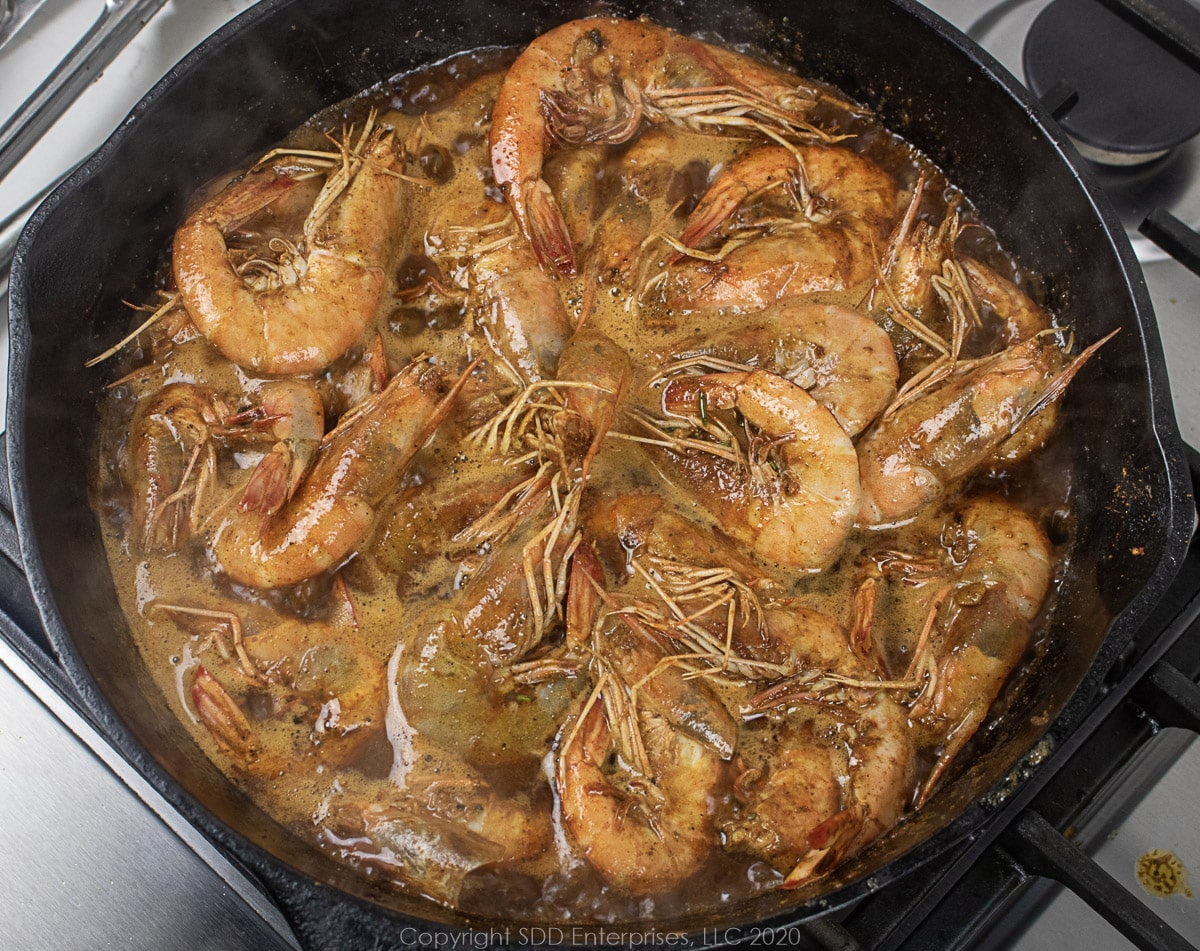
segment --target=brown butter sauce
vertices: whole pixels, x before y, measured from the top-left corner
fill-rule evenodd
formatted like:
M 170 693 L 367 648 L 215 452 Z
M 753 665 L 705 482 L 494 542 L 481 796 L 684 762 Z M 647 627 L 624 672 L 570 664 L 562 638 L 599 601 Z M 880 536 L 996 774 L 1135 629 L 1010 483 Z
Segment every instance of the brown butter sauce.
M 143 555 L 131 548 L 125 487 L 110 460 L 120 458 L 135 397 L 170 381 L 205 381 L 237 402 L 251 398 L 257 382 L 215 354 L 201 339 L 171 348 L 138 379 L 114 389 L 102 407 L 98 504 L 103 513 L 111 568 L 146 667 L 197 741 L 267 812 L 305 837 L 323 837 L 320 817 L 336 786 L 382 802 L 390 793 L 391 748 L 376 741 L 340 770 L 304 762 L 263 775 L 244 772 L 221 751 L 197 719 L 184 685 L 212 626 L 154 611 L 154 604 L 182 604 L 235 612 L 249 637 L 273 626 L 281 616 L 323 620 L 335 611 L 335 596 L 327 582 L 310 582 L 285 591 L 263 593 L 232 586 L 217 573 L 205 549 L 204 532 L 174 553 Z M 412 191 L 411 230 L 399 270 L 401 282 L 419 278 L 426 225 L 452 204 L 497 202 L 487 165 L 488 105 L 502 74 L 494 70 L 510 53 L 489 51 L 454 58 L 317 117 L 292 138 L 311 147 L 320 141 L 322 131 L 362 117 L 369 105 L 394 110 L 381 115 L 405 137 L 421 120 L 428 124 L 428 144 L 417 165 L 437 185 Z M 780 876 L 763 863 L 714 849 L 714 866 L 673 894 L 635 900 L 613 894 L 576 854 L 560 864 L 559 843 L 537 857 L 468 876 L 461 908 L 490 916 L 546 920 L 623 921 L 708 911 L 777 884 Z M 455 558 L 426 558 L 405 550 L 404 533 L 421 529 L 398 514 L 403 502 L 382 517 L 374 540 L 343 571 L 353 593 L 359 648 L 385 667 L 399 640 L 411 637 L 420 618 L 451 598 L 464 579 Z M 587 286 L 593 275 L 586 271 L 563 286 L 563 295 L 576 318 L 585 300 L 595 301 L 587 319 L 635 355 L 663 353 L 675 341 L 703 332 L 709 324 L 648 301 L 640 320 L 632 319 L 628 289 Z M 391 366 L 429 351 L 452 377 L 470 356 L 466 318 L 452 304 L 432 315 L 415 313 L 398 301 L 379 320 Z M 847 624 L 852 588 L 864 555 L 925 533 L 936 547 L 936 531 L 921 524 L 908 529 L 855 533 L 835 566 L 820 575 L 781 575 L 784 589 Z M 637 445 L 609 440 L 587 492 L 599 498 L 653 487 L 681 511 L 711 522 L 693 499 L 648 473 L 646 454 Z M 846 144 L 863 151 L 893 174 L 902 188 L 911 188 L 920 169 L 930 174 L 933 219 L 952 192 L 936 169 L 885 130 L 875 129 Z M 527 748 L 499 766 L 476 768 L 494 787 L 526 795 L 550 809 L 542 757 L 554 734 L 519 735 L 513 734 Z M 445 499 L 456 496 L 452 486 L 487 474 L 440 435 L 409 470 L 403 488 L 418 491 L 423 483 L 445 482 Z M 696 192 L 741 143 L 714 138 L 688 144 L 694 151 L 673 191 L 652 201 L 652 218 L 671 219 L 667 200 L 687 211 L 687 191 Z M 1032 463 L 1032 479 L 1013 491 L 1028 508 L 1046 512 L 1066 505 L 1059 471 L 1044 472 Z M 261 744 L 280 758 L 303 741 L 309 726 L 281 718 Z M 659 409 L 646 381 L 658 368 L 643 365 L 630 389 L 648 412 Z M 1007 260 L 985 228 L 972 229 L 971 242 L 992 263 Z M 232 493 L 245 477 L 245 469 L 223 464 L 218 471 L 217 495 Z M 602 162 L 600 191 L 619 178 L 622 152 L 617 149 Z M 902 615 L 880 623 L 911 634 L 921 619 Z M 1006 494 L 1015 481 L 1002 474 L 975 480 Z M 860 303 L 862 287 L 823 299 L 852 307 Z M 358 353 L 322 376 L 327 390 L 336 389 L 333 379 Z M 144 349 L 129 358 L 128 370 L 150 356 Z M 431 753 L 421 768 L 441 769 Z

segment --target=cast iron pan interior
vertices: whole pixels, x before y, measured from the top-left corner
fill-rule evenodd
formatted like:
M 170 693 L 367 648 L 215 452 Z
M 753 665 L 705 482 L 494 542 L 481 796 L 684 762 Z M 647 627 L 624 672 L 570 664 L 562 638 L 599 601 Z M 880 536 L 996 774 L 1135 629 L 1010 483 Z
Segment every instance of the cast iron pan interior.
M 984 819 L 994 802 L 986 796 L 1040 737 L 1061 738 L 1079 721 L 1096 686 L 1175 573 L 1191 527 L 1191 509 L 1160 347 L 1145 288 L 1118 223 L 1093 197 L 1070 146 L 986 54 L 908 0 L 828 0 L 698 3 L 536 3 L 519 9 L 495 1 L 394 3 L 385 0 L 268 0 L 238 18 L 172 70 L 97 154 L 39 208 L 18 246 L 11 284 L 13 327 L 8 426 L 15 508 L 32 586 L 53 643 L 71 677 L 115 743 L 187 816 L 263 881 L 292 917 L 305 944 L 353 944 L 395 926 L 391 915 L 349 897 L 382 898 L 262 815 L 221 776 L 174 721 L 141 665 L 112 589 L 96 516 L 87 502 L 98 394 L 109 378 L 82 365 L 128 330 L 129 314 L 120 301 L 141 296 L 194 188 L 256 155 L 316 111 L 389 77 L 464 48 L 522 44 L 552 25 L 587 14 L 650 15 L 657 23 L 763 49 L 875 108 L 888 125 L 928 153 L 970 197 L 1010 251 L 1045 275 L 1046 301 L 1085 343 L 1122 328 L 1070 386 L 1063 423 L 1078 440 L 1074 474 L 1080 537 L 1050 623 L 1048 660 L 1015 690 L 1008 713 L 982 738 L 979 758 L 945 786 L 922 813 L 820 887 L 824 895 L 779 892 L 721 912 L 662 924 L 663 929 L 798 919 L 855 898 L 937 855 Z M 391 896 L 390 905 L 401 913 L 452 926 L 473 922 L 413 899 Z

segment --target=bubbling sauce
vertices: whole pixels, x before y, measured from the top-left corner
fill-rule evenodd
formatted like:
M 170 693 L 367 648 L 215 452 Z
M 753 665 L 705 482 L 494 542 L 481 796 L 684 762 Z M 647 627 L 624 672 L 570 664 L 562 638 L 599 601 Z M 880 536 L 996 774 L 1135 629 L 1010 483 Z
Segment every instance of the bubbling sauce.
M 907 816 L 959 756 L 1010 674 L 1038 650 L 1032 628 L 1064 551 L 1044 531 L 1069 520 L 1069 489 L 1051 433 L 1053 406 L 1033 408 L 1005 390 L 1035 387 L 1071 364 L 1020 285 L 1023 276 L 968 203 L 918 151 L 826 91 L 817 105 L 832 116 L 825 130 L 797 133 L 645 121 L 621 142 L 546 146 L 542 178 L 561 211 L 578 266 L 573 276 L 539 263 L 494 180 L 489 152 L 492 112 L 514 57 L 488 51 L 457 56 L 313 118 L 259 171 L 233 173 L 198 194 L 194 233 L 223 233 L 226 246 L 197 266 L 228 270 L 254 299 L 317 281 L 319 253 L 356 255 L 355 294 L 383 275 L 362 335 L 315 370 L 264 373 L 213 346 L 164 268 L 164 316 L 124 351 L 125 374 L 104 398 L 95 497 L 118 590 L 147 670 L 198 744 L 270 816 L 369 878 L 471 913 L 537 921 L 625 921 L 709 911 L 771 889 L 816 883 Z M 378 249 L 340 209 L 351 201 L 401 225 Z M 714 194 L 731 199 L 708 229 L 681 241 Z M 346 318 L 324 304 L 279 333 Z M 270 195 L 200 221 L 228 195 L 255 191 Z M 584 30 L 575 56 L 597 63 L 605 46 Z M 627 86 L 599 84 L 621 112 Z M 905 495 L 942 480 L 913 505 Z M 232 304 L 233 321 L 257 305 Z

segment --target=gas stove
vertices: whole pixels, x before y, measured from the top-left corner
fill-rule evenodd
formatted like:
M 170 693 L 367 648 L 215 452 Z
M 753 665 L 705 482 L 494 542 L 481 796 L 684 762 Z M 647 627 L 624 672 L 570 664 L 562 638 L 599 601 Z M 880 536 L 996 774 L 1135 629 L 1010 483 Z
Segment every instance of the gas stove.
M 921 869 L 854 906 L 777 938 L 803 947 L 834 949 L 1011 949 L 1200 947 L 1200 902 L 1180 896 L 1152 898 L 1137 873 L 1169 869 L 1167 855 L 1200 875 L 1200 745 L 1191 742 L 1200 726 L 1200 549 L 1194 543 L 1180 575 L 1076 735 L 1052 754 L 1058 768 L 1022 790 L 990 823 L 933 869 Z M 95 947 L 265 949 L 300 947 L 286 921 L 249 879 L 188 825 L 93 729 L 50 652 L 20 573 L 15 537 L 0 517 L 0 799 L 12 821 L 0 824 L 0 853 L 5 855 L 0 927 L 11 946 L 58 949 Z M 1119 80 L 1142 69 L 1147 55 L 1141 36 L 1113 39 L 1112 16 L 1090 0 L 928 0 L 928 6 L 972 37 L 1018 77 L 1029 71 L 1029 83 L 1086 153 L 1107 163 L 1092 169 L 1130 232 L 1158 318 L 1180 430 L 1189 445 L 1200 446 L 1200 279 L 1138 230 L 1156 208 L 1192 229 L 1200 225 L 1200 116 L 1190 114 L 1200 94 L 1185 91 L 1182 106 L 1160 103 L 1149 84 Z M 94 149 L 166 70 L 213 30 L 251 4 L 242 0 L 210 0 L 201 4 L 166 3 L 143 27 L 100 78 L 48 126 L 26 157 L 0 180 L 0 220 L 19 225 L 25 207 Z M 47 0 L 0 51 L 0 118 L 14 113 L 105 11 L 122 6 L 122 0 Z M 1155 120 L 1143 102 L 1098 108 L 1090 91 L 1093 82 L 1139 87 L 1170 121 Z M 1096 51 L 1118 67 L 1118 82 L 1086 78 Z M 1162 64 L 1168 94 L 1197 76 Z M 1165 9 L 1188 24 L 1191 0 L 1174 0 Z M 9 7 L 25 11 L 30 1 L 0 0 L 0 28 Z M 1122 112 L 1133 116 L 1132 131 L 1105 115 Z M 421 945 L 415 931 L 395 946 Z M 1193 479 L 1200 479 L 1200 459 L 1191 454 Z M 0 515 L 12 508 L 0 491 Z

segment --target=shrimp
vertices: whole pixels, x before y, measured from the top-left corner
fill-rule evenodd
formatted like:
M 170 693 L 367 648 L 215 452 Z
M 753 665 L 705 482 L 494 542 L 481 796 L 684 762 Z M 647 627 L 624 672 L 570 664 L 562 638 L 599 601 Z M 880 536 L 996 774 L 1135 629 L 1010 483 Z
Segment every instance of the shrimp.
M 560 283 L 540 270 L 529 244 L 514 228 L 513 218 L 502 205 L 489 204 L 482 207 L 450 205 L 442 209 L 425 236 L 425 245 L 432 258 L 466 293 L 466 307 L 474 328 L 479 328 L 490 347 L 518 379 L 527 384 L 554 377 L 559 356 L 574 329 L 560 290 Z
M 293 374 L 322 370 L 357 342 L 374 318 L 386 284 L 385 272 L 395 250 L 405 213 L 399 153 L 391 132 L 373 129 L 369 120 L 355 144 L 342 146 L 339 166 L 330 174 L 306 221 L 298 245 L 284 242 L 286 259 L 279 265 L 266 264 L 266 287 L 256 287 L 247 280 L 250 271 L 233 263 L 226 236 L 240 224 L 293 191 L 304 177 L 293 168 L 282 166 L 246 174 L 193 213 L 175 233 L 172 265 L 180 296 L 195 326 L 224 356 L 245 369 L 265 374 Z M 264 261 L 249 262 L 262 269 Z
M 786 875 L 781 887 L 798 887 L 856 854 L 900 821 L 912 786 L 914 767 L 913 750 L 902 705 L 881 690 L 865 701 L 841 698 L 850 727 L 838 723 L 830 737 L 812 718 L 794 712 L 762 742 L 743 729 L 740 810 L 720 825 L 728 849 L 748 853 L 768 861 Z
M 891 176 L 867 159 L 844 148 L 815 146 L 786 147 L 771 144 L 743 152 L 719 175 L 690 216 L 666 271 L 665 301 L 670 309 L 687 312 L 717 310 L 751 313 L 793 296 L 823 292 L 845 291 L 866 283 L 874 276 L 873 248 L 895 216 L 896 186 Z M 774 192 L 790 200 L 782 213 L 757 222 L 752 218 L 733 229 L 724 245 L 711 255 L 694 250 L 740 210 Z
M 542 742 L 552 733 L 578 692 L 577 681 L 567 676 L 536 683 L 525 683 L 513 676 L 514 659 L 496 656 L 490 645 L 476 637 L 477 621 L 445 608 L 418 621 L 416 636 L 399 642 L 392 661 L 394 692 L 389 730 L 394 745 L 406 751 L 426 742 L 479 768 L 527 767 L 538 762 Z M 520 598 L 509 588 L 509 598 Z M 405 754 L 400 760 L 415 758 Z
M 458 908 L 471 873 L 538 855 L 548 849 L 552 832 L 544 807 L 539 810 L 526 794 L 504 796 L 462 764 L 451 761 L 440 767 L 437 778 L 428 777 L 413 785 L 376 792 L 352 787 L 335 800 L 323 822 L 322 843 L 344 861 L 369 868 L 450 907 Z
M 558 610 L 549 594 L 560 584 L 549 578 L 549 560 L 558 558 L 557 541 L 542 551 L 544 529 L 531 539 L 529 530 L 551 500 L 555 508 L 548 532 L 557 540 L 571 537 L 578 511 L 578 498 L 592 463 L 616 416 L 628 385 L 629 355 L 601 332 L 587 326 L 574 333 L 562 353 L 557 379 L 526 386 L 498 413 L 471 433 L 468 444 L 483 452 L 461 457 L 462 482 L 447 492 L 432 484 L 408 492 L 385 530 L 382 552 L 399 569 L 423 551 L 444 550 L 446 546 L 477 552 L 474 562 L 490 551 L 489 563 L 515 530 L 525 538 L 517 549 L 505 549 L 510 563 L 506 582 L 493 577 L 490 594 L 480 588 L 480 596 L 506 604 L 508 587 L 527 584 L 532 592 L 539 562 L 545 597 L 521 610 L 536 630 L 514 620 L 512 630 L 527 631 L 518 641 L 525 645 L 521 652 L 535 645 Z M 430 535 L 442 534 L 447 545 L 430 547 Z M 516 647 L 516 642 L 504 641 L 509 646 L 494 645 L 501 654 Z M 417 526 L 423 538 L 413 538 Z M 479 458 L 497 451 L 495 458 Z
M 959 258 L 971 288 L 981 303 L 986 305 L 1002 323 L 1001 340 L 1005 346 L 1012 346 L 1039 334 L 1051 327 L 1050 315 L 1021 289 L 989 267 L 974 259 L 965 256 Z
M 737 725 L 727 709 L 703 679 L 691 676 L 695 669 L 686 655 L 674 656 L 664 647 L 656 647 L 653 639 L 626 618 L 622 620 L 646 643 L 629 646 L 628 640 L 609 633 L 602 649 L 612 659 L 613 665 L 661 715 L 673 729 L 699 743 L 722 760 L 731 760 L 737 745 Z
M 663 390 L 663 405 L 668 414 L 689 417 L 703 428 L 709 428 L 708 415 L 711 410 L 735 409 L 758 434 L 751 439 L 747 470 L 732 470 L 710 451 L 688 448 L 670 451 L 686 479 L 723 528 L 769 562 L 807 569 L 823 569 L 834 559 L 849 534 L 862 502 L 857 459 L 853 444 L 831 413 L 800 387 L 772 373 L 758 370 L 673 378 Z
M 257 465 L 245 487 L 238 506 L 243 511 L 255 511 L 267 516 L 273 515 L 296 491 L 316 456 L 324 430 L 324 408 L 318 389 L 311 382 L 295 379 L 266 382 L 262 385 L 257 406 L 227 418 L 225 425 L 238 428 L 256 437 L 264 436 L 275 441 L 272 448 Z
M 620 185 L 619 191 L 604 210 L 596 226 L 596 235 L 591 251 L 591 264 L 596 273 L 596 280 L 584 286 L 591 291 L 599 284 L 634 290 L 641 279 L 643 267 L 648 266 L 650 249 L 658 244 L 657 237 L 668 230 L 670 224 L 653 218 L 652 201 L 665 196 L 670 216 L 678 215 L 683 207 L 697 197 L 697 192 L 706 182 L 714 144 L 712 137 L 660 127 L 646 129 L 622 154 L 609 188 Z
M 430 565 L 444 556 L 467 564 L 502 542 L 518 523 L 525 510 L 520 503 L 548 487 L 543 473 L 510 465 L 511 459 L 481 460 L 469 456 L 460 466 L 460 478 L 456 480 L 432 480 L 402 488 L 390 515 L 381 521 L 372 554 L 388 572 L 405 580 L 402 584 L 408 585 L 425 575 Z
M 507 757 L 527 748 L 508 728 L 543 739 L 550 724 L 541 716 L 562 713 L 554 698 L 562 692 L 551 687 L 532 692 L 518 688 L 505 672 L 541 647 L 548 634 L 564 620 L 570 560 L 579 542 L 576 532 L 582 491 L 590 461 L 614 418 L 625 386 L 626 355 L 602 334 L 587 327 L 576 333 L 562 354 L 559 383 L 582 385 L 565 387 L 560 405 L 547 400 L 552 415 L 534 442 L 537 455 L 547 458 L 519 490 L 506 492 L 484 518 L 489 524 L 502 525 L 504 530 L 490 535 L 483 561 L 467 575 L 450 604 L 439 604 L 419 622 L 416 642 L 398 647 L 394 660 L 398 715 L 406 722 L 396 730 L 432 736 L 443 747 L 457 751 L 468 736 L 457 724 L 464 711 L 472 711 L 470 721 L 488 725 L 488 738 L 470 741 L 470 756 Z M 507 414 L 507 421 L 524 415 L 524 394 Z M 476 689 L 464 697 L 460 684 L 471 681 Z
M 627 392 L 632 366 L 628 353 L 602 332 L 590 326 L 581 326 L 566 345 L 559 364 L 559 380 L 587 385 L 568 387 L 564 393 L 566 410 L 583 421 L 590 437 L 580 461 L 581 479 L 586 480 L 591 465 L 598 453 L 603 440 L 616 420 Z
M 634 897 L 673 888 L 700 869 L 715 840 L 713 803 L 721 775 L 721 760 L 703 744 L 674 729 L 661 711 L 644 696 L 636 711 L 619 676 L 605 672 L 593 692 L 559 737 L 554 777 L 566 834 L 608 884 Z
M 761 857 L 785 873 L 783 887 L 797 887 L 861 850 L 900 819 L 912 787 L 916 762 L 905 710 L 888 690 L 897 684 L 880 679 L 879 672 L 856 655 L 842 626 L 834 618 L 785 599 L 764 607 L 765 631 L 774 651 L 788 654 L 799 672 L 754 696 L 743 711 L 749 719 L 742 729 L 733 812 L 719 823 L 728 848 Z M 777 711 L 760 720 L 766 710 Z
M 896 187 L 892 177 L 868 159 L 844 148 L 820 146 L 796 146 L 764 145 L 744 151 L 723 169 L 689 216 L 679 242 L 686 249 L 696 248 L 750 201 L 776 189 L 789 191 L 805 218 L 817 222 L 842 222 L 845 227 L 868 229 L 867 234 L 891 222 L 895 215 Z
M 690 648 L 684 624 L 673 624 L 646 608 L 644 596 L 664 595 L 663 587 L 671 588 L 669 561 L 653 554 L 671 542 L 656 537 L 630 552 L 629 570 L 616 572 L 617 585 L 607 586 L 604 565 L 595 548 L 596 540 L 585 534 L 572 563 L 572 586 L 569 593 L 566 643 L 573 652 L 599 657 L 631 687 L 631 696 L 644 695 L 671 726 L 698 742 L 725 761 L 733 755 L 737 739 L 737 724 L 706 682 L 694 676 L 704 655 Z M 630 497 L 613 507 L 636 519 L 649 518 L 651 531 L 673 522 L 668 512 L 652 512 L 645 504 L 651 497 Z M 711 593 L 693 575 L 688 591 L 679 593 L 679 599 L 691 607 Z M 706 575 L 712 589 L 720 585 L 719 572 Z M 700 534 L 684 521 L 682 531 Z M 702 609 L 693 612 L 694 620 L 709 612 Z M 612 517 L 592 521 L 592 528 Z M 683 654 L 674 650 L 677 644 L 685 645 Z
M 437 372 L 425 363 L 415 361 L 393 378 L 385 389 L 345 416 L 325 440 L 313 468 L 290 500 L 269 517 L 240 507 L 221 524 L 212 543 L 213 554 L 224 571 L 234 582 L 265 588 L 292 585 L 330 569 L 356 550 L 376 521 L 378 506 L 411 460 L 447 414 L 450 398 L 439 400 L 442 382 Z
M 899 642 L 885 645 L 885 653 L 892 657 L 908 656 L 910 669 L 925 677 L 926 684 L 911 709 L 918 743 L 937 758 L 918 795 L 917 805 L 926 801 L 949 766 L 979 728 L 1003 686 L 1030 646 L 1031 624 L 1047 598 L 1052 576 L 1052 548 L 1044 530 L 1036 519 L 1000 497 L 984 496 L 971 499 L 953 512 L 941 531 L 945 567 L 923 566 L 916 560 L 907 563 L 910 574 L 891 609 L 904 617 L 905 604 L 915 593 L 934 587 L 938 592 L 922 605 L 928 615 L 919 643 L 912 643 L 912 625 L 902 621 L 893 626 L 900 631 Z
M 222 428 L 222 421 L 229 413 L 228 407 L 212 388 L 200 384 L 171 383 L 139 403 L 131 421 L 129 446 L 124 459 L 123 476 L 132 493 L 132 521 L 139 546 L 144 550 L 175 547 L 185 526 L 196 529 L 198 517 L 216 474 L 216 453 L 212 440 Z
M 480 644 L 495 666 L 510 664 L 536 648 L 562 613 L 570 551 L 573 547 L 579 492 L 575 489 L 556 509 L 548 492 L 525 505 L 520 525 L 510 538 L 497 548 L 488 563 L 471 577 L 463 587 L 461 622 L 471 639 Z
M 831 92 L 742 56 L 642 21 L 596 18 L 571 21 L 536 38 L 509 69 L 493 108 L 490 146 L 492 174 L 543 269 L 573 276 L 577 262 L 567 226 L 542 172 L 545 155 L 556 145 L 575 147 L 590 143 L 618 144 L 634 137 L 645 119 L 654 122 L 669 121 L 696 129 L 734 127 L 769 128 L 778 136 L 825 137 L 806 120 L 820 100 L 835 101 Z
M 416 636 L 399 642 L 388 667 L 393 690 L 388 732 L 398 753 L 393 778 L 401 782 L 415 760 L 416 743 L 428 743 L 480 767 L 515 766 L 537 761 L 540 745 L 555 727 L 576 692 L 568 677 L 537 684 L 515 677 L 515 668 L 526 656 L 540 648 L 545 637 L 563 617 L 570 557 L 575 547 L 574 526 L 578 493 L 569 494 L 564 508 L 554 513 L 549 492 L 529 495 L 516 504 L 517 528 L 485 557 L 448 602 L 438 603 L 411 624 Z
M 592 230 L 600 214 L 600 181 L 604 174 L 603 162 L 604 156 L 601 147 L 585 147 L 576 149 L 556 151 L 547 156 L 543 176 L 552 192 L 556 195 L 567 226 L 567 230 L 573 247 L 583 247 L 590 239 Z
M 665 652 L 656 669 L 641 665 L 622 668 L 634 682 L 660 683 L 677 700 L 664 707 L 672 724 L 727 760 L 736 745 L 736 732 L 721 704 L 686 686 L 686 681 L 702 672 L 729 674 L 748 680 L 767 679 L 788 673 L 792 669 L 764 652 L 760 593 L 774 591 L 777 583 L 717 533 L 672 511 L 658 495 L 631 493 L 593 511 L 584 534 L 599 561 L 619 581 L 605 600 L 640 640 L 619 650 L 619 657 Z M 619 643 L 616 633 L 606 633 L 608 645 Z M 682 675 L 685 683 L 674 683 Z
M 858 443 L 863 505 L 857 521 L 863 526 L 882 527 L 908 519 L 955 484 L 991 461 L 1000 445 L 1046 407 L 1059 399 L 1076 373 L 1111 336 L 1107 336 L 1072 359 L 1046 337 L 1037 337 L 961 368 L 945 382 L 878 422 Z
M 172 383 L 139 405 L 131 426 L 132 437 L 125 467 L 127 480 L 134 489 L 133 514 L 143 548 L 175 546 L 186 521 L 193 532 L 199 528 L 199 516 L 216 475 L 216 443 L 257 442 L 265 438 L 275 442 L 251 475 L 242 498 L 242 508 L 271 514 L 292 494 L 313 459 L 323 431 L 323 406 L 315 387 L 304 381 L 270 381 L 261 385 L 256 406 L 233 414 L 228 405 L 212 388 L 196 384 Z
M 972 500 L 957 513 L 951 524 L 956 533 L 954 559 L 962 563 L 961 576 L 963 585 L 980 584 L 990 588 L 1003 588 L 1016 613 L 1026 621 L 1032 621 L 1039 612 L 1048 593 L 1052 574 L 1052 554 L 1049 540 L 1038 522 L 1022 510 L 998 497 L 986 496 Z
M 625 584 L 607 592 L 604 567 L 587 535 L 574 554 L 566 615 L 566 637 L 563 647 L 542 660 L 540 667 L 556 670 L 590 668 L 595 680 L 591 693 L 582 698 L 558 735 L 553 781 L 560 801 L 563 831 L 608 884 L 636 897 L 670 887 L 695 871 L 695 863 L 712 849 L 712 808 L 709 802 L 718 784 L 720 763 L 733 755 L 737 728 L 728 712 L 704 682 L 691 679 L 659 639 L 626 610 L 614 607 L 629 600 Z M 608 523 L 608 517 L 592 522 L 596 528 Z M 618 578 L 637 579 L 620 572 Z M 635 504 L 621 509 L 641 509 Z
M 605 436 L 617 417 L 626 392 L 631 363 L 627 352 L 597 329 L 586 325 L 573 333 L 560 357 L 557 379 L 538 382 L 522 388 L 503 409 L 471 435 L 476 443 L 508 454 L 515 449 L 531 449 L 542 464 L 553 470 L 556 490 L 569 484 L 581 486 Z
M 532 251 L 521 237 L 513 236 L 474 256 L 469 263 L 470 287 L 467 307 L 491 346 L 526 384 L 554 377 L 562 350 L 574 329 L 556 282 L 538 267 Z
M 934 281 L 942 272 L 945 263 L 953 259 L 954 250 L 961 228 L 957 214 L 949 211 L 937 225 L 918 217 L 925 191 L 925 176 L 922 175 L 912 193 L 907 210 L 895 227 L 887 245 L 875 284 L 867 301 L 867 307 L 882 325 L 890 326 L 893 322 L 908 329 L 914 319 L 928 325 L 939 301 Z
M 1000 322 L 1000 340 L 1004 346 L 1014 346 L 1051 328 L 1052 322 L 1049 313 L 1020 288 L 987 266 L 969 257 L 958 258 L 970 288 L 977 298 Z M 998 447 L 994 457 L 1001 464 L 1010 466 L 1026 458 L 1045 444 L 1057 423 L 1059 406 L 1055 403 L 1049 406 Z
M 917 217 L 925 190 L 924 174 L 913 191 L 907 211 L 894 230 L 865 307 L 893 339 L 906 383 L 905 391 L 925 388 L 952 373 L 962 353 L 984 354 L 1019 344 L 1050 329 L 1050 316 L 1017 287 L 985 265 L 956 251 L 955 246 L 963 229 L 953 196 L 939 224 Z M 999 455 L 1013 462 L 1040 446 L 1053 426 L 1057 408 L 1048 406 Z
M 890 405 L 896 393 L 899 370 L 889 336 L 870 319 L 848 308 L 800 301 L 790 301 L 762 312 L 759 322 L 733 330 L 713 333 L 675 347 L 678 358 L 664 370 L 670 375 L 682 369 L 751 369 L 756 365 L 804 388 L 822 405 L 827 408 L 849 436 L 855 437 Z
M 609 574 L 619 578 L 632 573 L 634 560 L 643 554 L 652 559 L 681 565 L 688 564 L 701 571 L 730 571 L 749 589 L 767 588 L 774 584 L 770 576 L 729 542 L 672 509 L 660 494 L 646 492 L 620 495 L 589 510 L 584 531 Z
M 203 639 L 192 638 L 195 658 L 190 696 L 197 718 L 239 769 L 257 776 L 273 776 L 293 769 L 296 756 L 316 769 L 319 765 L 344 766 L 356 760 L 370 742 L 384 737 L 386 694 L 383 663 L 360 643 L 352 603 L 346 595 L 329 620 L 285 619 L 256 634 L 244 635 L 241 619 L 233 613 L 157 603 L 153 607 L 178 619 L 206 621 L 212 628 Z M 209 652 L 220 655 L 206 661 L 200 659 Z

